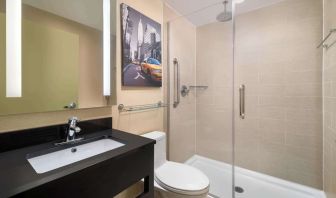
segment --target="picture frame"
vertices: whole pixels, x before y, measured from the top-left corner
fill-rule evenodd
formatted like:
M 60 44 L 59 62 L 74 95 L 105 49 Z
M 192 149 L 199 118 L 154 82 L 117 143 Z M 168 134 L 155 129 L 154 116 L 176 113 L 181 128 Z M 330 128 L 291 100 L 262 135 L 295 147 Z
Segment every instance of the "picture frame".
M 123 3 L 121 6 L 121 12 L 122 54 L 122 86 L 162 87 L 162 51 L 161 24 L 153 20 L 129 6 Z

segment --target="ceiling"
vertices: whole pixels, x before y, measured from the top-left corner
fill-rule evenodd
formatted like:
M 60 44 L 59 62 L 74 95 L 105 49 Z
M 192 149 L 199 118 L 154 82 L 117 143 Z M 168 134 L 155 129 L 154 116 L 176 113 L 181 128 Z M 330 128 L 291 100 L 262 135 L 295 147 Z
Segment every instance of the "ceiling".
M 199 26 L 215 22 L 216 20 L 216 16 L 221 12 L 223 12 L 224 8 L 222 2 L 225 0 L 162 0 L 165 2 L 172 8 L 180 14 L 186 16 L 194 25 Z M 246 0 L 242 3 L 237 5 L 236 10 L 238 15 L 244 13 L 264 7 L 280 2 L 285 0 Z M 231 6 L 232 0 L 228 0 L 230 1 L 230 5 L 228 6 L 228 10 L 231 10 Z

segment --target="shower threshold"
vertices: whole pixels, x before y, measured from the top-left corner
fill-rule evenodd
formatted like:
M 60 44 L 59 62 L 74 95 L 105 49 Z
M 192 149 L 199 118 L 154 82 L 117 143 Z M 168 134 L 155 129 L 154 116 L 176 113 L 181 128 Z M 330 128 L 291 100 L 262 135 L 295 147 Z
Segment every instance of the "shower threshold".
M 326 197 L 323 191 L 288 181 L 238 167 L 235 167 L 235 174 L 236 185 L 235 189 L 236 193 L 234 197 L 239 198 L 311 198 L 326 198 Z M 204 172 L 208 177 L 210 181 L 210 197 L 217 198 L 232 198 L 232 165 L 207 158 L 197 155 L 196 155 L 188 159 L 186 163 Z

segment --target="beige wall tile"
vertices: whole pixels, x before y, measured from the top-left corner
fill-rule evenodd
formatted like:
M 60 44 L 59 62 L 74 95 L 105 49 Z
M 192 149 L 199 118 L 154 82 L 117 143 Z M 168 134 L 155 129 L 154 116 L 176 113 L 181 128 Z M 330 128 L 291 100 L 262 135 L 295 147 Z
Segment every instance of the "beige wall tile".
M 237 165 L 246 168 L 318 188 L 322 188 L 322 54 L 316 47 L 322 36 L 322 0 L 287 0 L 276 4 L 238 16 L 236 22 L 236 44 L 235 65 L 236 69 L 235 84 L 235 96 L 236 104 L 235 111 L 238 112 L 238 85 L 246 84 L 246 120 L 235 119 L 236 130 L 235 132 Z M 197 28 L 197 83 L 206 83 L 210 86 L 209 90 L 201 92 L 197 97 L 197 107 L 196 150 L 199 154 L 221 160 L 219 156 L 228 154 L 222 149 L 213 149 L 214 147 L 221 148 L 220 143 L 216 138 L 224 142 L 228 142 L 222 137 L 229 137 L 231 130 L 223 120 L 231 114 L 223 112 L 221 113 L 215 112 L 215 108 L 210 108 L 205 104 L 211 104 L 229 109 L 232 96 L 231 92 L 222 92 L 218 94 L 216 86 L 227 84 L 230 77 L 221 73 L 232 74 L 231 65 L 224 66 L 219 70 L 216 64 L 208 61 L 210 57 L 215 60 L 230 59 L 229 53 L 223 53 L 231 49 L 230 45 L 211 47 L 216 43 L 230 43 L 230 26 L 219 23 L 215 23 Z M 211 121 L 221 116 L 222 125 L 218 126 Z M 217 126 L 227 130 L 220 135 L 216 134 Z M 332 84 L 330 84 L 330 95 L 332 95 Z M 205 63 L 209 63 L 207 68 L 202 67 Z M 305 163 L 304 169 L 299 168 Z M 215 76 L 217 80 L 210 80 Z M 329 104 L 335 104 L 329 100 Z M 228 104 L 223 105 L 220 101 Z M 332 75 L 328 78 L 332 80 Z M 218 76 L 223 76 L 221 80 Z M 217 35 L 221 32 L 222 36 Z
M 200 155 L 214 159 L 231 163 L 232 157 L 232 96 L 232 70 L 232 50 L 230 47 L 230 42 L 232 39 L 232 31 L 229 23 L 223 23 L 219 24 L 215 23 L 199 27 L 195 30 L 197 34 L 196 41 L 197 50 L 196 55 L 196 84 L 210 86 L 205 90 L 198 90 L 196 100 L 196 120 L 197 124 L 196 129 L 196 153 Z
M 324 182 L 324 189 L 328 198 L 336 198 L 336 128 L 336 124 L 335 120 L 336 116 L 336 96 L 335 86 L 336 82 L 335 80 L 336 78 L 336 52 L 335 47 L 333 47 L 328 50 L 324 50 L 324 68 L 323 73 L 324 77 L 323 81 L 324 93 L 324 144 Z M 325 0 L 324 3 L 324 27 L 325 32 L 328 32 L 330 28 L 334 28 L 336 24 L 336 2 L 332 0 Z
M 322 95 L 322 88 L 321 90 L 322 85 L 321 83 L 317 84 L 307 84 L 299 83 L 301 84 L 296 84 L 286 85 L 285 88 L 285 95 L 288 96 L 296 96 L 321 97 Z
M 322 99 L 320 96 L 314 97 L 302 97 L 290 96 L 286 96 L 282 99 L 284 99 L 285 107 L 291 109 L 305 109 L 320 110 L 321 112 L 322 106 Z
M 168 119 L 170 119 L 169 130 L 169 159 L 174 161 L 181 162 L 185 161 L 195 154 L 196 146 L 196 97 L 203 98 L 198 102 L 203 103 L 212 103 L 212 97 L 208 97 L 206 93 L 212 90 L 207 90 L 203 93 L 198 93 L 194 90 L 191 90 L 188 96 L 180 98 L 181 102 L 176 109 L 170 104 L 170 114 Z M 170 66 L 169 70 L 170 78 L 170 103 L 172 104 L 174 100 L 174 72 L 173 59 L 177 57 L 180 67 L 180 80 L 181 86 L 184 85 L 188 86 L 196 84 L 195 78 L 196 76 L 196 28 L 190 22 L 183 18 L 176 19 L 179 14 L 167 7 L 165 7 L 165 15 L 169 15 L 173 19 L 169 23 L 169 31 L 167 35 L 169 34 L 169 59 L 168 61 Z M 204 78 L 205 82 L 208 79 Z

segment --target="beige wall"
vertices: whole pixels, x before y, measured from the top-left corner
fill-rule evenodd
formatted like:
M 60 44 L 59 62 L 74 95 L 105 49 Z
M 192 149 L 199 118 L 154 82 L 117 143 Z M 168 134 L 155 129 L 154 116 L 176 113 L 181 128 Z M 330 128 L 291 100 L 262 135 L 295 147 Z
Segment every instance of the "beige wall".
M 322 66 L 321 51 L 315 49 L 322 36 L 322 0 L 288 0 L 280 3 L 244 14 L 238 16 L 236 23 L 236 84 L 246 84 L 246 119 L 241 121 L 238 117 L 239 108 L 235 107 L 236 113 L 235 123 L 236 165 L 281 178 L 317 188 L 322 188 Z M 209 85 L 208 89 L 198 94 L 197 101 L 197 153 L 219 160 L 230 162 L 230 135 L 231 131 L 230 108 L 231 103 L 230 80 L 231 71 L 230 66 L 231 57 L 230 52 L 230 43 L 224 46 L 226 42 L 230 42 L 230 24 L 216 23 L 197 28 L 197 84 Z M 235 100 L 238 104 L 238 87 L 236 87 Z M 223 148 L 223 143 L 227 144 Z
M 117 102 L 127 105 L 149 104 L 158 102 L 159 101 L 164 101 L 163 94 L 164 96 L 163 90 L 165 90 L 166 79 L 163 79 L 163 88 L 155 88 L 123 87 L 121 80 L 122 67 L 121 66 L 121 46 L 120 15 L 117 14 L 117 34 L 116 38 L 117 42 L 117 65 L 116 63 L 117 82 L 116 86 L 117 92 Z M 164 109 L 159 109 L 140 112 L 126 113 L 119 113 L 116 105 L 112 107 L 113 124 L 114 128 L 137 134 L 142 134 L 149 131 L 159 130 L 164 132 L 165 124 L 163 117 Z M 118 0 L 117 11 L 119 13 L 121 3 L 125 3 L 135 9 L 161 24 L 163 29 L 163 3 L 159 0 Z M 139 184 L 133 186 L 116 197 L 123 198 L 134 197 L 142 191 L 142 186 Z M 167 53 L 163 50 L 163 59 L 164 61 Z M 164 72 L 166 66 L 165 61 L 163 62 Z
M 117 76 L 117 100 L 118 104 L 130 105 L 149 104 L 156 103 L 159 101 L 163 101 L 163 93 L 164 87 L 160 88 L 138 87 L 123 87 L 121 83 L 121 37 L 119 29 L 120 25 L 120 15 L 118 14 L 117 17 L 117 62 L 116 66 Z M 113 116 L 114 120 L 113 125 L 116 128 L 130 132 L 139 134 L 150 131 L 155 130 L 164 130 L 163 115 L 164 109 L 159 109 L 146 111 L 142 112 L 126 113 L 119 113 L 117 109 L 117 105 L 112 107 L 113 112 Z M 130 6 L 154 20 L 161 24 L 163 23 L 163 3 L 159 0 L 118 0 L 117 11 L 119 13 L 120 5 L 121 3 L 125 3 Z M 165 79 L 163 79 L 163 86 L 165 86 Z M 163 67 L 167 66 L 163 61 Z M 165 56 L 165 52 L 163 50 L 163 56 Z
M 214 159 L 231 163 L 232 161 L 232 86 L 233 73 L 232 70 L 233 51 L 231 47 L 232 45 L 232 23 L 214 23 L 197 28 L 197 70 L 196 74 L 197 80 L 197 85 L 204 85 L 209 87 L 205 90 L 199 89 L 197 91 L 196 141 L 196 153 Z
M 42 113 L 24 114 L 5 116 L 0 116 L 0 133 L 3 132 L 18 130 L 43 126 L 53 125 L 55 124 L 66 123 L 69 117 L 73 116 L 77 116 L 82 120 L 87 120 L 93 118 L 98 118 L 111 116 L 111 107 L 104 107 L 102 108 L 88 109 L 76 110 L 62 111 Z
M 63 123 L 71 116 L 75 115 L 84 120 L 109 116 L 113 116 L 113 127 L 122 130 L 132 133 L 139 134 L 154 130 L 164 130 L 163 109 L 132 113 L 119 113 L 116 105 L 111 107 L 97 108 L 77 110 L 40 113 L 5 116 L 0 116 L 0 132 L 3 132 L 49 125 Z M 122 87 L 121 82 L 121 60 L 120 15 L 117 13 L 117 34 L 116 38 L 117 42 L 117 47 L 116 52 L 117 62 L 115 66 L 117 75 L 116 86 L 117 102 L 118 104 L 122 103 L 126 105 L 132 105 L 154 103 L 163 100 L 163 88 L 134 88 Z M 159 0 L 118 0 L 117 10 L 119 14 L 119 4 L 123 2 L 131 6 L 149 17 L 162 24 L 163 18 L 163 3 Z M 139 187 L 134 187 L 133 190 L 126 191 L 118 197 L 133 197 L 134 193 L 133 191 L 138 192 Z
M 195 90 L 191 90 L 188 96 L 184 97 L 180 97 L 180 103 L 175 109 L 172 105 L 174 101 L 174 69 L 173 60 L 175 57 L 179 61 L 180 71 L 180 86 L 184 85 L 188 86 L 196 84 L 195 74 L 196 70 L 196 27 L 184 18 L 176 18 L 178 17 L 177 13 L 168 7 L 165 7 L 165 16 L 167 21 L 169 21 L 169 30 L 168 34 L 169 42 L 169 65 L 170 83 L 169 81 L 170 89 L 170 108 L 169 123 L 170 121 L 169 130 L 169 159 L 174 161 L 183 162 L 195 154 L 195 147 L 196 115 L 196 96 Z
M 70 115 L 75 115 L 82 119 L 87 119 L 112 115 L 114 128 L 123 130 L 134 133 L 142 133 L 153 130 L 163 130 L 163 109 L 134 113 L 119 113 L 116 105 L 111 107 L 77 110 L 40 113 L 5 116 L 0 116 L 0 131 L 2 132 L 47 125 L 51 124 L 64 123 Z M 117 51 L 116 49 L 117 64 L 111 67 L 116 68 L 117 78 L 116 82 L 117 96 L 117 100 L 118 104 L 122 103 L 126 105 L 132 105 L 154 103 L 163 100 L 163 88 L 141 88 L 123 87 L 121 84 L 121 60 L 120 25 L 119 14 L 117 14 Z M 163 18 L 163 3 L 159 0 L 147 0 L 143 1 L 129 0 L 122 1 L 118 1 L 117 9 L 119 13 L 119 4 L 124 2 L 162 24 Z M 101 86 L 96 85 L 98 90 L 100 90 Z M 89 52 L 83 52 L 86 57 Z M 45 17 L 44 20 L 48 20 Z
M 336 127 L 335 123 L 336 109 L 335 110 L 336 101 L 336 46 L 332 46 L 329 50 L 324 50 L 324 91 L 324 189 L 326 193 L 328 198 L 336 198 Z M 324 27 L 325 35 L 328 34 L 329 30 L 336 27 L 336 1 L 332 0 L 325 0 L 324 11 Z M 333 35 L 327 43 L 329 44 L 336 39 Z

